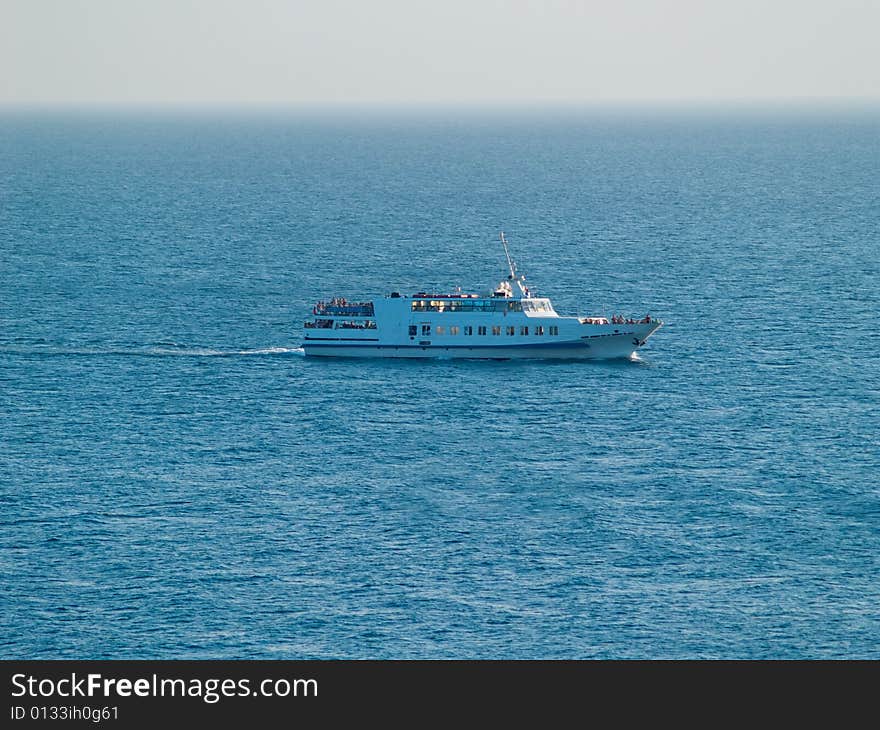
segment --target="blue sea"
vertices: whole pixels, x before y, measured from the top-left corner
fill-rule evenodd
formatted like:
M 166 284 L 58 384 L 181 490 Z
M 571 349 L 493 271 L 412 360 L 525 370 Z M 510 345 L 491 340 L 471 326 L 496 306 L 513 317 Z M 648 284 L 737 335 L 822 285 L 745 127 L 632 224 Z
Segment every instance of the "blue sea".
M 61 111 L 4 111 L 0 121 L 0 658 L 880 658 L 880 109 L 595 108 L 561 110 Z M 505 272 L 500 230 L 532 287 L 551 298 L 560 313 L 661 317 L 666 323 L 634 362 L 371 361 L 306 359 L 299 348 L 303 322 L 316 299 L 493 285 Z

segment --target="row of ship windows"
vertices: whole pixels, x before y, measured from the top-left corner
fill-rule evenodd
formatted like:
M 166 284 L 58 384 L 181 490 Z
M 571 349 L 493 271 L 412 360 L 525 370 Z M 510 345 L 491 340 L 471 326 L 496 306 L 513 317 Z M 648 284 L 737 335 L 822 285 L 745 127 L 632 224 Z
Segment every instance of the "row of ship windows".
M 420 300 L 413 301 L 411 305 L 411 312 L 497 312 L 501 311 L 518 312 L 523 311 L 522 303 L 518 301 L 494 300 L 478 300 L 474 301 L 454 299 L 455 300 L 432 300 L 428 301 Z
M 475 328 L 470 325 L 462 326 L 453 325 L 448 327 L 448 335 L 455 336 L 461 334 L 468 336 L 474 335 L 476 328 L 476 334 L 484 336 L 490 333 L 495 336 L 501 335 L 503 328 L 507 336 L 514 336 L 518 328 L 513 326 L 501 327 L 503 326 L 479 326 Z M 559 336 L 558 326 L 545 327 L 540 325 L 531 328 L 527 326 L 520 326 L 518 329 L 521 336 L 529 336 L 530 332 L 536 336 L 543 336 L 546 332 L 551 336 Z M 421 336 L 431 336 L 431 324 L 422 324 L 421 329 Z M 437 326 L 433 329 L 435 335 L 441 336 L 446 334 L 446 326 Z M 409 325 L 409 334 L 412 338 L 418 334 L 417 325 Z

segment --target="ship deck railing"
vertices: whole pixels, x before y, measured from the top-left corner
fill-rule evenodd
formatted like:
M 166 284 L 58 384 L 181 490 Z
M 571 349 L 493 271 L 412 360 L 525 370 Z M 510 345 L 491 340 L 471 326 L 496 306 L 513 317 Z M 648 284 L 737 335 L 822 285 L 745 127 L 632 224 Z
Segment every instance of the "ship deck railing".
M 313 309 L 313 315 L 338 316 L 370 317 L 374 316 L 374 307 L 372 303 L 358 303 L 341 305 L 333 304 L 317 303 Z
M 346 321 L 330 320 L 325 320 L 306 321 L 303 326 L 308 329 L 353 329 L 357 330 L 372 329 L 377 329 L 376 321 L 370 320 Z

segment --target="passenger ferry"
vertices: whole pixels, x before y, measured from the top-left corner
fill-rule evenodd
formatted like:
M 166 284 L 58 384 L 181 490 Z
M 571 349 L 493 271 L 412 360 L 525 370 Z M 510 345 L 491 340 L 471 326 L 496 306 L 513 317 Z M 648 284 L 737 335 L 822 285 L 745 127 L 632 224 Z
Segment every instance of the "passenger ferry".
M 639 319 L 619 315 L 580 317 L 558 315 L 549 298 L 538 296 L 530 290 L 511 257 L 507 241 L 502 231 L 501 238 L 510 274 L 490 291 L 483 293 L 417 293 L 407 296 L 394 291 L 383 298 L 369 301 L 352 301 L 339 297 L 317 303 L 312 311 L 312 318 L 306 321 L 302 346 L 306 356 L 409 358 L 526 359 L 597 359 L 632 358 L 663 322 L 648 315 Z

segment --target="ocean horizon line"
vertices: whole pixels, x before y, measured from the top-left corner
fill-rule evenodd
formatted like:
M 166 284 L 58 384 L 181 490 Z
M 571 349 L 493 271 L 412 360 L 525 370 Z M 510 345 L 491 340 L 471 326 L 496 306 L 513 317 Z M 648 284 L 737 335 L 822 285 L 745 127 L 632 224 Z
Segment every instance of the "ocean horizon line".
M 880 111 L 880 98 L 860 97 L 805 97 L 743 98 L 716 99 L 681 98 L 673 99 L 611 99 L 575 101 L 569 100 L 509 100 L 488 102 L 471 100 L 425 101 L 320 101 L 290 102 L 258 101 L 252 102 L 230 101 L 148 101 L 112 102 L 95 100 L 89 101 L 45 101 L 23 102 L 0 101 L 0 114 L 39 113 L 120 113 L 195 114 L 216 113 L 247 115 L 260 114 L 286 114 L 305 115 L 354 112 L 381 116 L 389 113 L 414 115 L 448 112 L 482 115 L 513 113 L 532 116 L 542 116 L 549 113 L 614 112 L 639 111 L 673 113 L 774 113 L 875 112 Z

